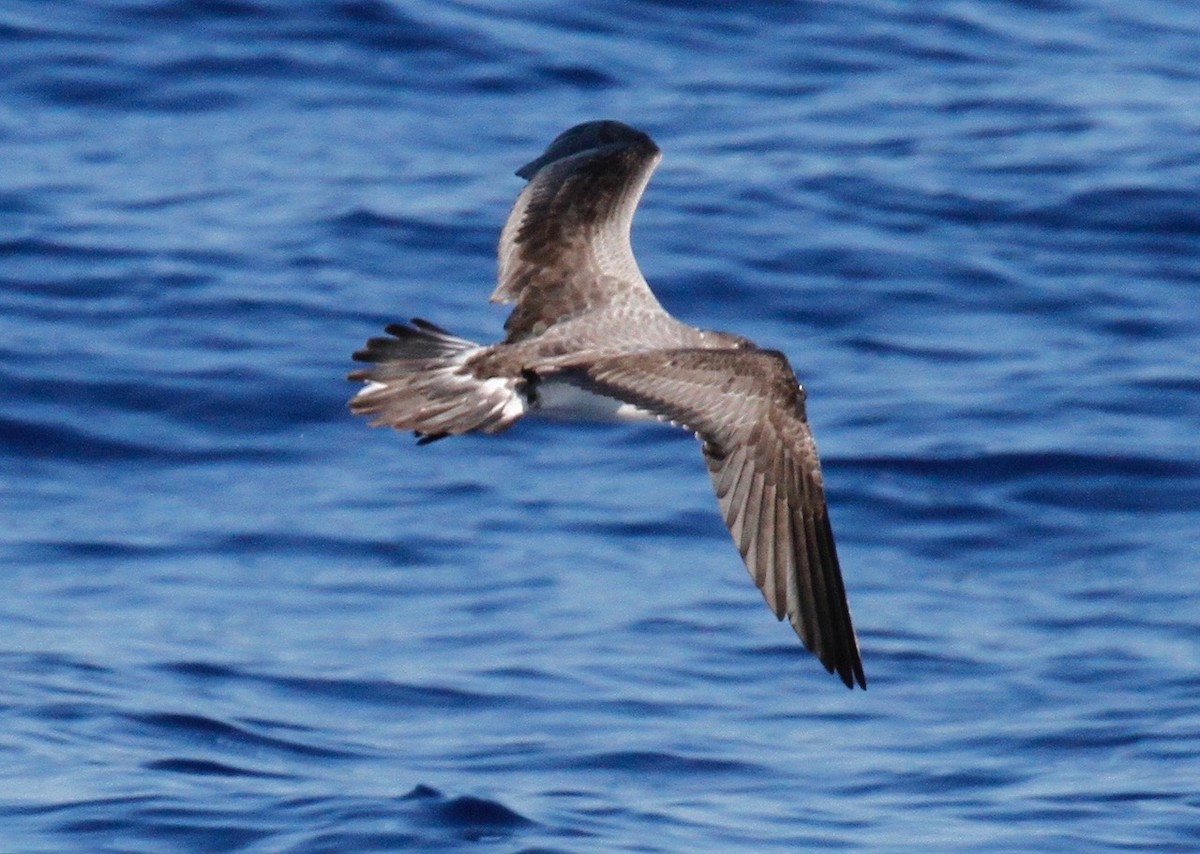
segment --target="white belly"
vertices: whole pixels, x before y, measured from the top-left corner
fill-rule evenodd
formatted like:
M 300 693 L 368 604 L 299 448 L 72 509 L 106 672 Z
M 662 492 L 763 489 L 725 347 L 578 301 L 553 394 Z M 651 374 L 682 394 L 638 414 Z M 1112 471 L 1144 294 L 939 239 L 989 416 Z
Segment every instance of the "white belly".
M 554 420 L 597 422 L 628 421 L 660 421 L 657 416 L 634 405 L 609 397 L 592 393 L 571 384 L 550 378 L 537 383 L 535 400 L 530 409 L 530 414 Z

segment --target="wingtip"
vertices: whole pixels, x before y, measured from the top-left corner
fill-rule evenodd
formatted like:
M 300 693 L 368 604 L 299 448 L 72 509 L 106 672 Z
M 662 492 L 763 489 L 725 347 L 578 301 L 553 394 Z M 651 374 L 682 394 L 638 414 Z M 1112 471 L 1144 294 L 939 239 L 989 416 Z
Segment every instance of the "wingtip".
M 847 688 L 852 690 L 857 686 L 863 691 L 867 690 L 867 681 L 860 662 L 856 661 L 852 665 L 852 669 L 845 669 L 839 674 Z
M 850 634 L 841 644 L 835 644 L 834 648 L 812 648 L 806 641 L 806 645 L 817 656 L 829 673 L 836 674 L 849 689 L 857 687 L 866 690 L 867 682 L 856 637 L 851 627 Z
M 852 690 L 857 687 L 865 691 L 867 687 L 867 682 L 861 660 L 855 648 L 854 653 L 851 657 L 838 658 L 822 652 L 814 651 L 828 673 L 835 675 L 840 679 L 847 688 Z

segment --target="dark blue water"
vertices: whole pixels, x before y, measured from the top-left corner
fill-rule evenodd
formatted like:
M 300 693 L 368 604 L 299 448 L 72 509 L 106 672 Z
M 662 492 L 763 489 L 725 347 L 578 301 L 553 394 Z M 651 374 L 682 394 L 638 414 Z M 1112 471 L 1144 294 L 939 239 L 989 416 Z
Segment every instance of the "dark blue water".
M 690 4 L 666 2 L 293 2 L 282 0 L 7 0 L 0 5 L 0 636 L 0 849 L 7 851 L 1062 851 L 1195 851 L 1200 841 L 1200 13 L 1194 2 L 848 2 Z M 521 182 L 511 174 L 570 123 L 616 117 L 651 131 L 667 153 L 634 227 L 641 265 L 668 307 L 690 323 L 733 330 L 787 352 L 806 385 L 871 690 L 846 692 L 765 609 L 724 530 L 694 441 L 654 427 L 522 424 L 508 434 L 414 447 L 409 436 L 368 429 L 346 412 L 348 355 L 386 323 L 420 314 L 472 338 L 495 339 L 506 311 L 489 304 L 498 231 Z

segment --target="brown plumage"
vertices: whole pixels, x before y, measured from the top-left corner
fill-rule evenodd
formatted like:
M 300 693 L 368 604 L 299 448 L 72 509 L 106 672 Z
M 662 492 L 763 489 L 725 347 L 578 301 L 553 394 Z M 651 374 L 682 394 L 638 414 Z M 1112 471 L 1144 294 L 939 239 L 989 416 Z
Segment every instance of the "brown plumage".
M 819 460 L 805 411 L 805 395 L 785 357 L 736 335 L 697 329 L 672 318 L 658 303 L 637 266 L 628 238 L 634 210 L 661 154 L 649 136 L 618 122 L 606 121 L 578 125 L 558 137 L 541 156 L 517 172 L 528 179 L 501 234 L 499 281 L 492 300 L 515 303 L 504 341 L 487 347 L 466 341 L 422 320 L 387 327 L 391 338 L 373 338 L 354 358 L 374 365 L 349 375 L 368 384 L 351 400 L 351 409 L 380 423 L 417 432 L 423 443 L 452 434 L 502 431 L 529 411 L 580 417 L 610 416 L 666 419 L 697 434 L 725 520 L 750 573 L 775 616 L 788 619 L 807 648 L 850 687 L 866 683 L 828 515 Z

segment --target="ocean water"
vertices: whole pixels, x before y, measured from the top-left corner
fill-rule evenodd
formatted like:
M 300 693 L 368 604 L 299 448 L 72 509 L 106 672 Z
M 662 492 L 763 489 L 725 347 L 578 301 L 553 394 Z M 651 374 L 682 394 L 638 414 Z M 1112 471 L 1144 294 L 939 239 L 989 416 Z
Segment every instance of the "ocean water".
M 791 851 L 1180 852 L 1200 850 L 1200 6 L 1167 0 L 750 3 L 196 0 L 2 0 L 0 37 L 0 850 L 16 852 L 418 851 L 573 852 Z M 655 426 L 521 424 L 508 434 L 414 446 L 410 436 L 367 427 L 347 413 L 349 354 L 387 323 L 418 315 L 480 340 L 496 339 L 506 310 L 489 304 L 498 231 L 522 182 L 511 173 L 569 124 L 606 116 L 647 129 L 666 152 L 634 225 L 640 263 L 666 306 L 689 323 L 733 330 L 787 353 L 806 386 L 870 690 L 847 692 L 765 610 L 725 532 L 694 440 Z

